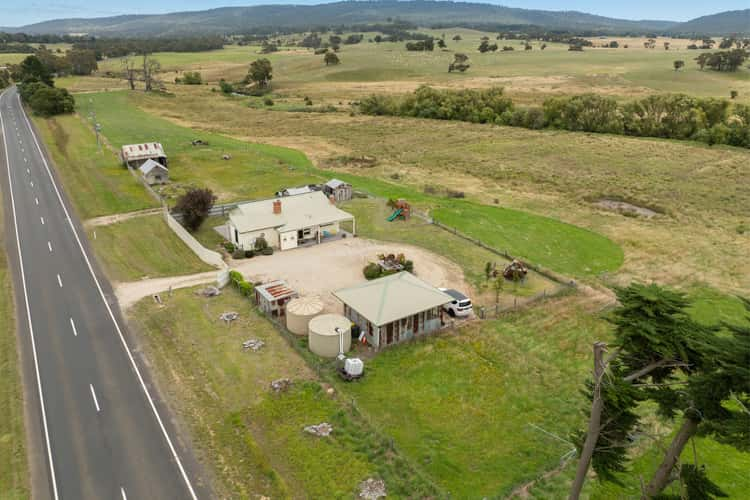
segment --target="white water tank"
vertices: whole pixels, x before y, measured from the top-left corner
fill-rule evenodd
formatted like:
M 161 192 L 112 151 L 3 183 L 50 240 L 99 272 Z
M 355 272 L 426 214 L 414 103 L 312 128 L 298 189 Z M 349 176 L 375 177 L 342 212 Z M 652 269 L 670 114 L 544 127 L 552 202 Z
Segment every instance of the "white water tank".
M 343 352 L 346 353 L 351 348 L 351 323 L 349 319 L 339 314 L 324 314 L 316 317 L 309 321 L 308 330 L 308 335 L 309 347 L 312 352 L 322 357 L 333 358 L 339 354 L 340 350 L 340 342 L 343 342 Z
M 346 358 L 344 365 L 344 371 L 349 375 L 355 377 L 362 375 L 364 367 L 362 360 L 359 358 Z
M 304 296 L 296 298 L 287 303 L 286 308 L 286 325 L 288 330 L 297 335 L 304 335 L 308 334 L 308 324 L 311 319 L 323 312 L 324 305 L 318 296 Z

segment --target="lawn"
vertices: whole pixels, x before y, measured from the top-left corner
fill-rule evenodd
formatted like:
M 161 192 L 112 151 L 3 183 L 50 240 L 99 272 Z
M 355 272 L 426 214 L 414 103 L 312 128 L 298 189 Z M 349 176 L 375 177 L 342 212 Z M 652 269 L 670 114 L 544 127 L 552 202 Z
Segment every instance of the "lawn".
M 201 261 L 169 228 L 161 215 L 155 215 L 128 219 L 117 223 L 89 228 L 87 234 L 109 279 L 117 282 L 132 281 L 140 279 L 189 274 L 213 270 L 213 267 Z
M 46 119 L 35 117 L 34 121 L 54 161 L 57 171 L 66 187 L 66 191 L 80 217 L 86 219 L 98 216 L 132 211 L 159 206 L 157 202 L 150 196 L 139 182 L 122 165 L 116 158 L 114 153 L 104 148 L 100 150 L 97 146 L 95 134 L 77 115 L 67 115 Z
M 29 498 L 30 488 L 24 428 L 24 404 L 22 391 L 21 368 L 18 353 L 12 282 L 6 254 L 3 250 L 0 254 L 0 498 L 11 500 Z M 5 247 L 5 238 L 11 238 L 10 228 L 0 228 L 0 247 Z M 4 220 L 2 200 L 0 196 L 0 221 Z
M 436 489 L 417 474 L 398 454 L 383 448 L 386 441 L 371 430 L 364 419 L 351 411 L 338 396 L 325 393 L 314 373 L 272 325 L 251 308 L 247 298 L 240 296 L 234 289 L 226 288 L 220 297 L 204 298 L 191 290 L 178 290 L 160 306 L 146 298 L 130 310 L 128 322 L 143 340 L 148 357 L 155 367 L 158 380 L 178 409 L 178 413 L 190 429 L 198 454 L 216 475 L 218 496 L 248 498 L 260 495 L 276 498 L 351 498 L 359 482 L 369 477 L 387 477 L 390 497 L 435 495 Z M 303 426 L 325 422 L 334 425 L 333 435 L 328 439 L 315 438 L 303 432 Z M 283 377 L 293 379 L 293 386 L 288 392 L 272 393 L 269 382 Z M 266 345 L 258 352 L 243 351 L 240 344 L 250 338 L 262 339 Z M 237 311 L 241 316 L 229 326 L 218 317 L 225 311 Z
M 390 241 L 410 244 L 422 247 L 456 262 L 462 269 L 466 278 L 479 292 L 487 295 L 485 302 L 488 307 L 495 304 L 485 276 L 485 263 L 494 261 L 500 269 L 508 262 L 497 255 L 454 235 L 415 216 L 406 221 L 399 220 L 392 222 L 385 220 L 392 211 L 386 205 L 384 199 L 368 198 L 366 199 L 355 199 L 342 205 L 343 209 L 355 215 L 358 235 L 382 241 Z M 508 283 L 501 295 L 501 305 L 506 306 L 512 304 L 514 297 L 526 297 L 545 292 L 551 294 L 561 288 L 558 284 L 531 271 L 525 282 L 516 286 Z M 476 305 L 482 302 L 476 297 L 472 298 Z
M 571 446 L 565 443 L 571 430 L 580 422 L 579 410 L 583 403 L 579 390 L 589 364 L 591 342 L 608 336 L 608 325 L 582 308 L 580 297 L 566 297 L 545 302 L 544 306 L 506 316 L 501 320 L 471 324 L 454 334 L 444 334 L 384 351 L 367 364 L 367 375 L 361 382 L 341 387 L 384 431 L 393 436 L 399 448 L 456 498 L 505 497 L 516 486 L 554 467 Z M 562 442 L 544 431 L 560 437 Z

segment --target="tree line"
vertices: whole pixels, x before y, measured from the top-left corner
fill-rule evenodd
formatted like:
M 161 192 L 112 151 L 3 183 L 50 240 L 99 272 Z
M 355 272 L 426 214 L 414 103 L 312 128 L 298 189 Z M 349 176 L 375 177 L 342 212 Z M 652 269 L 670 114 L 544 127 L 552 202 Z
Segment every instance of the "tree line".
M 10 73 L 11 78 L 17 83 L 21 99 L 28 104 L 34 113 L 43 116 L 49 116 L 73 112 L 75 105 L 74 97 L 64 88 L 55 87 L 54 80 L 54 74 L 35 54 L 27 57 L 19 64 L 12 67 Z
M 127 55 L 160 52 L 198 52 L 222 49 L 226 42 L 222 36 L 201 36 L 199 37 L 165 38 L 146 38 L 140 39 L 118 38 L 95 38 L 79 40 L 73 43 L 73 48 L 94 51 L 98 60 L 108 57 L 122 57 Z
M 515 105 L 504 93 L 502 88 L 475 90 L 440 90 L 423 85 L 413 93 L 401 96 L 372 95 L 360 101 L 359 110 L 365 114 L 453 120 L 540 129 L 548 128 L 575 131 L 699 141 L 711 144 L 722 144 L 750 148 L 750 106 L 713 98 L 702 98 L 679 94 L 654 95 L 622 103 L 611 97 L 594 94 L 546 98 L 542 106 L 523 107 Z

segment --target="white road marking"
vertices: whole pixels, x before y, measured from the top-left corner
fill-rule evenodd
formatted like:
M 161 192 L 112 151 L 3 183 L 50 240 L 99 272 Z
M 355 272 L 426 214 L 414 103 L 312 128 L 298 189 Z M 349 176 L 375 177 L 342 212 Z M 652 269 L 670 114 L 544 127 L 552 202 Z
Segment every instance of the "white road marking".
M 30 181 L 30 184 L 33 189 L 34 185 L 33 181 Z
M 25 169 L 27 170 L 27 174 L 30 174 L 30 169 L 29 168 Z
M 92 384 L 90 384 L 90 389 L 91 393 L 95 406 L 97 412 L 99 412 L 101 411 L 99 406 L 97 398 Z
M 38 197 L 35 197 L 35 204 L 38 205 L 39 205 Z
M 41 223 L 43 226 L 45 223 L 44 218 L 42 217 L 40 217 Z
M 122 500 L 127 500 L 127 497 L 124 488 L 121 487 L 121 492 Z
M 21 113 L 30 132 L 59 202 L 64 212 L 82 255 L 96 286 L 105 307 L 115 327 L 122 345 L 151 408 L 155 418 L 165 439 L 190 495 L 193 500 L 198 498 L 192 486 L 191 482 L 168 433 L 138 366 L 132 354 L 122 331 L 108 302 L 90 261 L 64 203 L 61 194 L 39 142 L 27 116 L 21 107 Z M 20 108 L 20 98 L 17 94 L 18 103 Z M 56 490 L 54 499 L 58 498 Z M 20 241 L 19 244 L 19 254 L 20 252 Z
M 52 253 L 52 250 L 51 241 L 48 241 L 48 248 L 50 253 Z
M 60 288 L 62 288 L 63 287 L 60 274 L 57 274 L 57 280 Z
M 24 269 L 23 256 L 20 243 L 16 210 L 13 191 L 10 165 L 4 126 L 1 112 L 0 114 L 0 129 L 2 132 L 4 148 L 6 152 L 6 167 L 8 176 L 13 222 L 22 284 L 22 288 L 32 350 L 34 367 L 37 384 L 38 394 L 47 454 L 51 479 L 53 498 L 59 500 L 54 463 L 52 453 L 41 379 L 40 373 L 31 313 L 30 308 Z M 4 96 L 5 92 L 0 95 L 0 100 Z
M 74 336 L 76 336 L 78 335 L 73 318 L 71 317 L 70 319 L 70 323 Z

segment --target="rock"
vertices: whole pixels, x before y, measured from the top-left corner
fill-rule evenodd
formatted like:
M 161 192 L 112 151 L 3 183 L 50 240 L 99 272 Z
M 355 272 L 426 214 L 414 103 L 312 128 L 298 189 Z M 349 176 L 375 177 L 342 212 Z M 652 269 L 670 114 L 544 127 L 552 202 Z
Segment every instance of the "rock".
M 259 351 L 265 344 L 262 340 L 256 339 L 250 339 L 244 342 L 243 342 L 242 346 L 244 350 L 251 350 L 255 352 Z
M 329 387 L 326 391 L 326 393 L 330 396 L 332 396 L 335 392 L 335 390 L 331 387 Z
M 317 436 L 322 437 L 328 437 L 333 430 L 333 426 L 326 422 L 315 425 L 305 426 L 304 431 Z
M 384 481 L 380 479 L 369 478 L 358 485 L 360 489 L 359 498 L 370 500 L 375 500 L 386 497 L 386 487 Z
M 219 319 L 227 323 L 229 323 L 237 319 L 239 315 L 237 312 L 226 312 L 222 313 L 219 317 Z
M 217 287 L 213 286 L 209 286 L 198 292 L 202 295 L 206 297 L 212 297 L 217 296 L 221 294 L 221 292 Z
M 223 160 L 229 160 L 231 159 L 231 155 L 227 154 L 224 154 L 222 157 Z
M 282 392 L 287 390 L 291 386 L 292 382 L 289 378 L 281 378 L 271 382 L 271 389 L 275 392 Z

